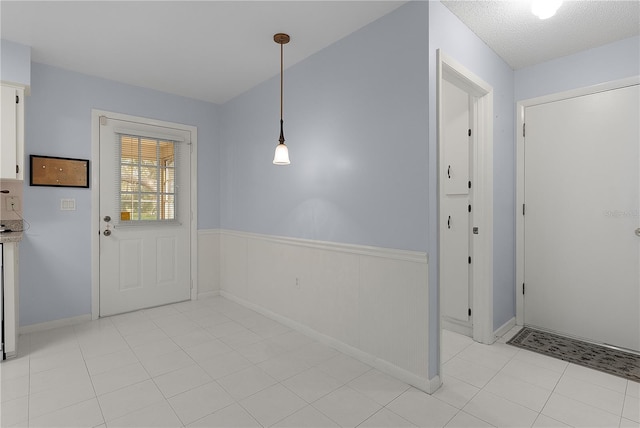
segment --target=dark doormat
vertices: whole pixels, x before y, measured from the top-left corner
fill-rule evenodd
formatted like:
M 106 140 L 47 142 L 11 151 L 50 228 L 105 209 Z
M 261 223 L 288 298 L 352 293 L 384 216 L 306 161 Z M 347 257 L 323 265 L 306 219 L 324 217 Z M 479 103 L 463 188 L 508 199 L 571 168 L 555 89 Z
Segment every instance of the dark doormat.
M 508 344 L 569 362 L 631 380 L 640 383 L 640 355 L 604 346 L 589 343 L 530 328 L 525 327 L 506 343 Z

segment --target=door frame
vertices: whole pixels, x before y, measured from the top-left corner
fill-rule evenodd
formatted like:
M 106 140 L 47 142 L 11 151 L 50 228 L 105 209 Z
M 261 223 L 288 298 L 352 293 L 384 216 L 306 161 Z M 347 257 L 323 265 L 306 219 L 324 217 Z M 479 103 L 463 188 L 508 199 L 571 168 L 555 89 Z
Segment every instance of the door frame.
M 191 282 L 190 296 L 191 300 L 196 300 L 198 295 L 198 274 L 197 263 L 198 259 L 197 224 L 197 127 L 183 124 L 158 120 L 142 117 L 107 111 L 92 109 L 91 116 L 92 149 L 91 186 L 91 213 L 92 217 L 91 224 L 92 235 L 91 242 L 91 273 L 92 291 L 91 304 L 92 310 L 91 315 L 93 320 L 99 319 L 100 261 L 100 214 L 99 210 L 100 206 L 100 117 L 104 116 L 117 120 L 131 121 L 148 125 L 153 125 L 172 128 L 190 132 L 191 138 L 190 169 L 190 209 L 191 213 L 190 228 L 190 272 Z
M 526 128 L 522 131 L 525 124 L 525 109 L 529 107 L 603 92 L 640 84 L 640 75 L 589 86 L 518 101 L 516 108 L 516 221 L 516 325 L 524 326 L 524 297 L 523 290 L 525 271 L 524 261 L 525 255 L 524 219 L 523 210 L 525 186 L 524 179 L 525 162 L 524 147 Z
M 473 339 L 478 342 L 489 344 L 495 341 L 493 326 L 493 87 L 439 49 L 437 49 L 437 82 L 436 86 L 437 124 L 438 205 L 437 209 L 438 223 L 438 241 L 439 257 L 441 251 L 440 238 L 440 202 L 442 196 L 440 178 L 443 165 L 442 134 L 442 80 L 446 79 L 474 97 L 470 111 L 471 118 L 476 130 L 470 160 L 472 167 L 471 178 L 473 189 L 470 199 L 473 211 L 473 227 L 479 227 L 479 235 L 472 235 L 471 255 L 472 261 L 470 277 L 472 292 L 471 306 L 473 317 L 472 331 Z M 438 317 L 442 316 L 441 309 L 440 273 L 438 268 Z

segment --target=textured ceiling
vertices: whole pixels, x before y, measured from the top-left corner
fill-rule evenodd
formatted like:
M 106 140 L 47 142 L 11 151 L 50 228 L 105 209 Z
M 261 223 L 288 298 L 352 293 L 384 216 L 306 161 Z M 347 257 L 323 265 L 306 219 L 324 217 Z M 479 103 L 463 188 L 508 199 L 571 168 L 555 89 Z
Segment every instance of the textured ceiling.
M 222 103 L 279 73 L 279 47 L 271 39 L 276 32 L 288 32 L 293 40 L 285 48 L 285 67 L 293 65 L 406 3 L 400 0 L 382 1 L 306 1 L 187 1 L 18 1 L 0 0 L 0 34 L 2 38 L 31 46 L 33 61 L 104 78 L 216 103 Z M 530 13 L 530 1 L 446 1 L 442 2 L 515 69 L 636 35 L 640 27 L 640 1 L 565 1 L 555 16 L 543 22 Z
M 530 12 L 530 1 L 511 1 L 445 1 L 441 2 L 451 11 L 515 70 L 521 68 L 633 36 L 638 35 L 640 28 L 640 1 L 564 1 L 555 16 L 542 21 Z
M 33 61 L 104 78 L 216 103 L 223 103 L 280 72 L 280 48 L 273 40 L 274 33 L 285 32 L 291 35 L 291 41 L 284 49 L 285 67 L 291 66 L 397 8 L 406 1 L 162 1 L 16 1 L 0 0 L 1 38 L 32 47 Z

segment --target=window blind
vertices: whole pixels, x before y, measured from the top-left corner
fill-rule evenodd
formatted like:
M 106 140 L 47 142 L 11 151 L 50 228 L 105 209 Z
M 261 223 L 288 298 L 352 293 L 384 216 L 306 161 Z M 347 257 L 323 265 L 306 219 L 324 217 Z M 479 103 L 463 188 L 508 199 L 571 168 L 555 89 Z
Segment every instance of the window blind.
M 177 204 L 179 184 L 177 180 L 176 168 L 179 164 L 180 145 L 178 141 L 131 134 L 117 133 L 118 150 L 115 151 L 118 158 L 115 164 L 119 170 L 115 174 L 117 182 L 115 187 L 120 190 L 117 194 L 118 201 L 116 206 L 120 207 L 119 225 L 147 225 L 153 223 L 170 223 L 178 221 Z

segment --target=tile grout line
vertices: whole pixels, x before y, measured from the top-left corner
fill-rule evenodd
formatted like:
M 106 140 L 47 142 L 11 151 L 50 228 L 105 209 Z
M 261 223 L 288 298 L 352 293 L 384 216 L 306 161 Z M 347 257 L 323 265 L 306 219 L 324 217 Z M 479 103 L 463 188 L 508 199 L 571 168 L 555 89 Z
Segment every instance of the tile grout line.
M 89 371 L 84 353 L 80 345 L 79 340 L 78 344 L 85 368 L 93 389 L 94 393 L 94 399 L 95 399 L 99 409 L 100 409 L 100 413 L 102 418 L 102 422 L 106 427 L 106 419 L 104 415 L 104 412 L 100 403 L 98 399 L 98 395 L 94 384 L 93 379 Z M 74 326 L 74 333 L 76 337 L 76 340 L 78 340 L 78 335 Z

